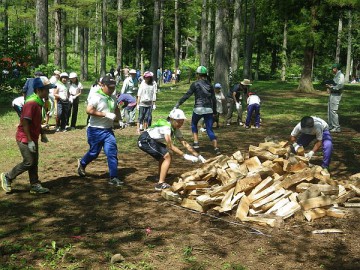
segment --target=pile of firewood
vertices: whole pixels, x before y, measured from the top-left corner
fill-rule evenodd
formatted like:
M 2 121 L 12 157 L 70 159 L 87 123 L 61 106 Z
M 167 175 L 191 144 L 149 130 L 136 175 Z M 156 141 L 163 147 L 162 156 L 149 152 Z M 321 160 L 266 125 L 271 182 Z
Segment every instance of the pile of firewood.
M 258 146 L 249 146 L 249 153 L 245 156 L 239 151 L 235 152 L 231 157 L 223 155 L 210 159 L 199 168 L 182 174 L 177 181 L 173 183 L 171 189 L 163 190 L 161 195 L 166 199 L 180 203 L 184 207 L 201 212 L 205 212 L 211 209 L 221 212 L 229 212 L 242 221 L 256 222 L 260 224 L 266 224 L 272 227 L 281 225 L 284 220 L 296 214 L 301 215 L 309 221 L 326 216 L 342 218 L 346 215 L 344 207 L 360 207 L 360 190 L 360 173 L 350 177 L 349 181 L 343 181 L 339 182 L 331 179 L 330 174 L 319 166 L 310 164 L 305 157 L 292 154 L 287 142 L 266 141 Z

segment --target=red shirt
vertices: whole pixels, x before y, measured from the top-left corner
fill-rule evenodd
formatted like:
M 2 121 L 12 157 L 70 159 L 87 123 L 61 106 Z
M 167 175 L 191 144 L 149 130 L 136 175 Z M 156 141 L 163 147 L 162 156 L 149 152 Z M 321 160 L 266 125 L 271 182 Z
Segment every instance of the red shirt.
M 28 143 L 28 140 L 23 128 L 22 122 L 26 119 L 31 121 L 30 126 L 30 134 L 32 141 L 37 142 L 39 138 L 41 132 L 42 112 L 42 108 L 39 104 L 34 101 L 30 101 L 25 103 L 22 109 L 21 117 L 20 119 L 20 123 L 17 129 L 16 136 L 16 140 L 21 142 L 24 143 Z

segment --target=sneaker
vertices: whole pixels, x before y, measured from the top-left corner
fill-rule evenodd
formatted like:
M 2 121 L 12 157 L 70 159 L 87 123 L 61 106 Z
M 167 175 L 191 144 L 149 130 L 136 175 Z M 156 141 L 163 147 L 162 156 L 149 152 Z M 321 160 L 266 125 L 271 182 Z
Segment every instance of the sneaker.
M 193 148 L 195 149 L 199 149 L 199 147 L 200 147 L 198 142 L 194 142 L 192 145 Z
M 341 131 L 341 129 L 338 129 L 335 128 L 328 130 L 333 133 L 340 133 Z
M 164 189 L 167 189 L 171 187 L 169 184 L 165 183 L 157 183 L 155 186 L 155 190 L 160 191 Z
M 243 122 L 240 121 L 239 124 L 239 126 L 243 126 Z
M 49 191 L 49 189 L 44 187 L 39 183 L 32 185 L 31 186 L 30 193 L 35 194 L 39 194 L 48 193 Z
M 214 151 L 216 155 L 221 155 L 221 152 L 219 148 L 214 148 Z
M 257 129 L 260 127 L 258 126 L 254 127 Z
M 246 125 L 245 124 L 245 128 L 248 129 L 251 127 Z
M 109 181 L 109 184 L 116 186 L 121 186 L 125 183 L 119 179 L 115 177 L 113 179 L 112 177 Z
M 56 128 L 56 132 L 60 132 L 62 130 L 59 128 L 60 127 Z
M 200 128 L 200 132 L 206 132 L 206 128 Z
M 77 171 L 79 176 L 81 177 L 85 177 L 86 175 L 85 169 L 84 166 L 81 165 L 81 159 L 78 159 L 78 164 Z
M 11 193 L 12 189 L 11 186 L 11 182 L 8 178 L 5 173 L 1 173 L 1 185 L 3 189 L 6 193 Z

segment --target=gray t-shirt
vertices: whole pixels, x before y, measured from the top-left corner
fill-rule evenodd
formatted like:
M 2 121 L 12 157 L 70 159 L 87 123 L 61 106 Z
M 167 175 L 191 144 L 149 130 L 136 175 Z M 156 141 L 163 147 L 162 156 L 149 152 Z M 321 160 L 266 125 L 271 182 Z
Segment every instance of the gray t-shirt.
M 299 122 L 295 127 L 291 133 L 292 134 L 290 135 L 295 137 L 302 133 L 303 134 L 312 135 L 316 135 L 316 139 L 320 141 L 321 141 L 323 137 L 323 133 L 325 130 L 329 130 L 329 127 L 327 123 L 322 119 L 318 117 L 312 116 L 311 116 L 314 120 L 314 127 L 312 128 L 301 128 L 301 123 Z

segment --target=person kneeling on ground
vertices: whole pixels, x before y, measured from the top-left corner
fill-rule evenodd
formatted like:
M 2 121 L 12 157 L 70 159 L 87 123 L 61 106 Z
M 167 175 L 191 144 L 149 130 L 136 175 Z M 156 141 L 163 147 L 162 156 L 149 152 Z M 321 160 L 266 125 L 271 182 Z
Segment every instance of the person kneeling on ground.
M 301 122 L 297 124 L 291 133 L 290 140 L 292 144 L 293 149 L 296 154 L 300 146 L 306 147 L 315 139 L 317 140 L 314 145 L 312 150 L 305 154 L 305 158 L 311 159 L 315 152 L 316 152 L 320 149 L 321 145 L 323 149 L 323 157 L 322 168 L 328 170 L 331 159 L 332 151 L 333 149 L 332 138 L 330 133 L 328 124 L 322 119 L 318 117 L 312 116 L 306 116 L 301 119 Z
M 49 82 L 48 78 L 41 76 L 33 80 L 33 85 L 35 92 L 26 98 L 26 100 L 21 112 L 20 123 L 17 129 L 16 136 L 17 145 L 23 158 L 22 162 L 17 165 L 7 173 L 1 173 L 1 186 L 6 193 L 11 193 L 12 189 L 11 186 L 12 181 L 16 179 L 17 176 L 28 170 L 28 173 L 31 187 L 30 192 L 36 194 L 49 192 L 49 189 L 42 186 L 39 180 L 38 171 L 39 152 L 38 141 L 40 136 L 42 142 L 47 143 L 48 141 L 46 136 L 42 131 L 41 125 L 43 118 L 44 100 L 48 98 L 50 88 L 54 88 L 57 87 Z
M 260 126 L 260 99 L 258 95 L 255 95 L 257 94 L 253 92 L 249 92 L 249 96 L 247 100 L 248 107 L 247 110 L 247 115 L 245 124 L 245 128 L 250 128 L 251 119 L 253 112 L 255 115 L 255 128 L 259 128 Z
M 138 147 L 143 151 L 155 158 L 159 163 L 159 180 L 154 189 L 159 191 L 171 187 L 165 181 L 171 162 L 171 156 L 168 150 L 171 150 L 185 159 L 189 161 L 196 162 L 201 161 L 203 164 L 206 160 L 193 149 L 184 139 L 180 130 L 186 118 L 184 112 L 179 109 L 175 109 L 170 112 L 167 120 L 161 119 L 157 121 L 138 137 Z M 171 137 L 173 136 L 179 140 L 182 144 L 191 154 L 186 154 L 173 144 Z

